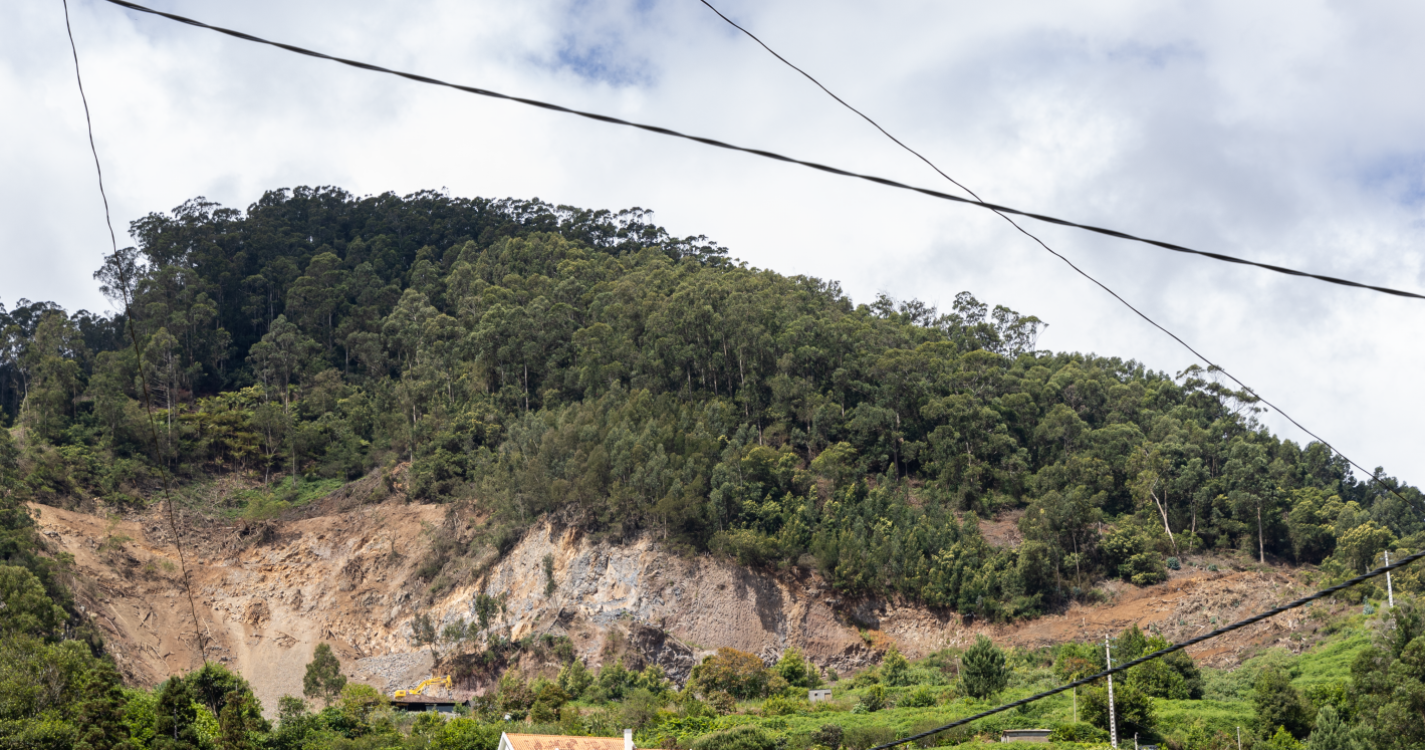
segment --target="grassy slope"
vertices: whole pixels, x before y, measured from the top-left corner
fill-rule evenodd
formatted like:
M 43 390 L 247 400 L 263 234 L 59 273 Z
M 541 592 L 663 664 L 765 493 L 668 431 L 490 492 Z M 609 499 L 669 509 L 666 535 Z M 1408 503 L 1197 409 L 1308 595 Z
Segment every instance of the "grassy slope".
M 1358 652 L 1370 644 L 1371 623 L 1383 613 L 1368 616 L 1356 613 L 1334 624 L 1333 632 L 1319 647 L 1297 656 L 1278 649 L 1258 655 L 1231 672 L 1204 669 L 1208 697 L 1198 701 L 1154 700 L 1158 730 L 1166 737 L 1182 737 L 1199 721 L 1208 732 L 1234 734 L 1237 726 L 1249 733 L 1253 721 L 1252 684 L 1262 668 L 1276 664 L 1288 670 L 1298 691 L 1348 681 L 1350 664 Z M 849 679 L 833 685 L 835 700 L 784 716 L 761 716 L 761 703 L 747 703 L 738 707 L 741 712 L 715 720 L 713 729 L 752 723 L 787 736 L 789 749 L 810 747 L 810 735 L 824 724 L 833 723 L 864 742 L 847 745 L 862 748 L 955 720 L 1055 686 L 1058 682 L 1049 668 L 1021 666 L 1028 659 L 1021 657 L 1010 687 L 993 701 L 951 697 L 952 689 L 947 683 L 930 687 L 938 698 L 936 706 L 921 708 L 890 708 L 871 713 L 854 713 L 852 709 L 869 688 L 853 688 Z M 952 739 L 975 743 L 996 740 L 1002 730 L 1012 728 L 1047 728 L 1073 720 L 1074 698 L 1069 694 L 1059 694 L 1023 708 L 1009 711 L 975 722 L 972 737 L 963 735 Z M 888 688 L 885 693 L 892 701 L 910 692 L 913 688 Z M 926 683 L 931 671 L 916 668 L 913 673 Z M 656 730 L 646 739 L 656 741 Z

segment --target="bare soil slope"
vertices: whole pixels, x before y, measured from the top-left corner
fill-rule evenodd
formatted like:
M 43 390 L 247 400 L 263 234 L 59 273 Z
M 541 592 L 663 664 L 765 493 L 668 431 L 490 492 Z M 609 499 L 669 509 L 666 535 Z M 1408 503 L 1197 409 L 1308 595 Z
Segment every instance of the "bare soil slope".
M 1013 626 L 994 629 L 994 638 L 1030 648 L 1068 641 L 1088 641 L 1118 634 L 1131 625 L 1156 631 L 1171 642 L 1183 641 L 1309 593 L 1300 580 L 1298 571 L 1288 568 L 1218 572 L 1196 571 L 1176 574 L 1166 583 L 1147 587 L 1116 584 L 1109 585 L 1110 602 L 1094 606 L 1072 605 L 1066 612 Z M 1188 650 L 1201 664 L 1218 668 L 1234 668 L 1245 658 L 1270 647 L 1282 647 L 1299 654 L 1324 636 L 1322 629 L 1330 619 L 1324 616 L 1346 605 L 1322 602 L 1245 627 Z
M 350 676 L 388 691 L 412 685 L 430 675 L 432 657 L 409 642 L 411 617 L 424 612 L 443 624 L 457 618 L 473 620 L 479 594 L 503 599 L 505 608 L 488 629 L 514 638 L 547 633 L 568 635 L 582 658 L 597 666 L 618 642 L 663 665 L 672 675 L 685 675 L 694 658 L 720 646 L 731 646 L 772 659 L 794 644 L 819 664 L 847 673 L 876 662 L 891 641 L 911 657 L 967 643 L 983 631 L 1002 643 L 1035 646 L 1115 634 L 1134 622 L 1178 641 L 1296 595 L 1301 588 L 1292 570 L 1178 573 L 1166 584 L 1147 588 L 1111 586 L 1109 602 L 1011 626 L 967 625 L 958 615 L 889 601 L 845 601 L 816 575 L 751 571 L 712 557 L 690 559 L 671 554 L 649 538 L 622 547 L 595 543 L 576 529 L 539 526 L 475 582 L 432 593 L 415 572 L 430 542 L 430 529 L 448 522 L 447 506 L 407 504 L 399 494 L 381 504 L 352 506 L 333 496 L 299 518 L 265 526 L 181 519 L 196 612 L 208 656 L 244 674 L 270 712 L 281 694 L 300 695 L 302 674 L 317 642 L 330 642 Z M 42 533 L 61 551 L 74 555 L 77 598 L 107 635 L 107 642 L 128 679 L 147 686 L 200 665 L 192 617 L 166 519 L 156 511 L 121 522 L 46 506 L 34 506 Z M 1235 666 L 1242 652 L 1278 643 L 1299 649 L 1307 644 L 1318 620 L 1300 615 L 1259 624 L 1197 650 L 1194 655 L 1213 666 Z M 543 563 L 553 558 L 552 590 Z
M 191 614 L 195 608 L 207 656 L 240 672 L 251 681 L 265 707 L 274 708 L 282 693 L 300 695 L 303 670 L 317 642 L 328 641 L 345 663 L 370 655 L 410 650 L 401 631 L 408 623 L 421 583 L 413 577 L 414 558 L 407 551 L 421 548 L 424 524 L 439 523 L 444 511 L 440 507 L 390 503 L 285 523 L 272 541 L 240 544 L 241 527 L 192 526 L 184 532 L 194 607 L 186 597 L 176 550 L 167 540 L 167 526 L 158 514 L 116 524 L 96 517 L 49 507 L 38 508 L 41 531 L 64 552 L 75 555 L 77 596 L 106 634 L 106 641 L 128 679 L 147 686 L 202 664 Z M 129 539 L 104 546 L 104 539 Z

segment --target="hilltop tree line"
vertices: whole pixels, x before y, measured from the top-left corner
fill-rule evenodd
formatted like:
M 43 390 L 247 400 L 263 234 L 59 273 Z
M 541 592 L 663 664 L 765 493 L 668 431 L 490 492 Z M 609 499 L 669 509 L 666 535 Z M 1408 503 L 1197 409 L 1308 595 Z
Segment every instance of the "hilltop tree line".
M 1325 446 L 1280 440 L 1256 422 L 1254 399 L 1199 368 L 1172 376 L 1118 358 L 1039 350 L 1043 321 L 961 294 L 947 313 L 916 301 L 854 303 L 835 283 L 748 267 L 703 237 L 673 238 L 644 211 L 589 211 L 531 201 L 458 199 L 434 192 L 357 198 L 337 189 L 274 190 L 243 212 L 198 199 L 132 223 L 135 245 L 106 258 L 94 277 L 123 313 L 102 315 L 23 300 L 0 312 L 0 406 L 13 428 L 0 433 L 12 496 L 57 505 L 95 496 L 121 506 L 151 499 L 159 465 L 186 482 L 231 472 L 261 479 L 283 504 L 312 479 L 354 479 L 377 469 L 419 501 L 474 501 L 491 513 L 480 542 L 503 549 L 528 526 L 548 517 L 615 540 L 650 533 L 677 549 L 723 553 L 746 564 L 815 567 L 846 594 L 900 596 L 986 618 L 1028 617 L 1086 593 L 1105 575 L 1143 584 L 1159 581 L 1183 556 L 1211 551 L 1324 564 L 1338 574 L 1364 569 L 1386 550 L 1416 546 L 1423 530 L 1421 492 L 1380 473 L 1406 500 L 1357 477 Z M 989 545 L 976 519 L 1017 508 L 1023 543 L 1013 548 Z M 446 549 L 426 569 L 433 580 L 458 549 Z

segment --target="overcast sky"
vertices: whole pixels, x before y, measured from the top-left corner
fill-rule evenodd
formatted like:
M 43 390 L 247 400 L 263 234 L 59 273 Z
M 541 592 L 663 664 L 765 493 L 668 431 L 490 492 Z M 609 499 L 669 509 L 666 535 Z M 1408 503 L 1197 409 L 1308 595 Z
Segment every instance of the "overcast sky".
M 1420 97 L 1425 3 L 1351 2 L 778 2 L 718 1 L 721 9 L 987 200 L 1201 248 L 1417 292 L 1425 287 L 1425 97 Z M 750 265 L 838 280 L 855 300 L 916 297 L 947 309 L 960 290 L 1050 322 L 1040 347 L 1120 356 L 1172 374 L 1194 362 L 1190 354 L 988 212 L 672 139 L 394 79 L 250 44 L 93 0 L 70 0 L 73 24 L 120 244 L 130 221 L 198 196 L 243 209 L 269 188 L 334 184 L 360 195 L 446 188 L 452 195 L 530 198 L 594 208 L 645 207 L 675 235 L 708 234 Z M 153 0 L 154 7 L 337 55 L 641 121 L 941 189 L 945 182 L 693 0 L 463 2 Z M 1216 262 L 1028 222 L 1048 243 L 1362 464 L 1420 483 L 1424 304 Z M 109 248 L 59 1 L 0 6 L 0 303 L 47 299 L 73 309 L 109 310 L 90 275 Z M 1274 431 L 1300 444 L 1310 439 L 1275 415 L 1264 416 Z

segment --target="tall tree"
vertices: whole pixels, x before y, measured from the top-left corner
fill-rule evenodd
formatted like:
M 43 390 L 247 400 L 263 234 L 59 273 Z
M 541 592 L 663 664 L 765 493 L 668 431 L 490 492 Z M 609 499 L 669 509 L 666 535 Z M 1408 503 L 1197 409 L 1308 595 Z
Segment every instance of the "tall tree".
M 318 644 L 315 648 L 312 661 L 307 665 L 303 681 L 303 694 L 309 698 L 322 698 L 324 705 L 329 705 L 341 692 L 342 688 L 346 685 L 347 679 L 340 671 L 340 663 L 328 644 L 324 642 Z
M 992 696 L 1003 690 L 1008 683 L 1009 671 L 1006 665 L 1004 653 L 987 637 L 980 635 L 962 657 L 961 678 L 966 693 L 972 697 L 983 698 Z

